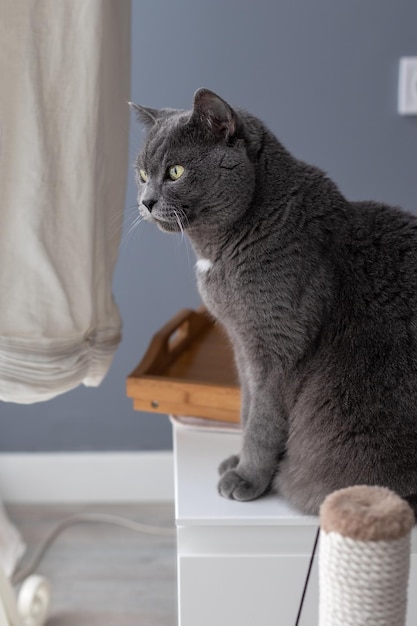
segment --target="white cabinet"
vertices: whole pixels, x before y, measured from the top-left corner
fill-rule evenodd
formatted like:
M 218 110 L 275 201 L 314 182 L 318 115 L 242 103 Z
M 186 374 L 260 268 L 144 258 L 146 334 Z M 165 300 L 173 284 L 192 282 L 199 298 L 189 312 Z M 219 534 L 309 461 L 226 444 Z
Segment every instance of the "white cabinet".
M 318 518 L 300 514 L 275 495 L 269 495 L 252 502 L 241 503 L 224 499 L 217 492 L 217 467 L 222 460 L 240 449 L 240 434 L 186 427 L 174 421 L 174 441 L 177 537 L 178 545 L 179 626 L 294 626 L 318 524 Z M 299 626 L 318 626 L 318 582 L 316 558 Z M 408 626 L 417 626 L 417 535 L 413 530 L 412 570 L 409 589 Z

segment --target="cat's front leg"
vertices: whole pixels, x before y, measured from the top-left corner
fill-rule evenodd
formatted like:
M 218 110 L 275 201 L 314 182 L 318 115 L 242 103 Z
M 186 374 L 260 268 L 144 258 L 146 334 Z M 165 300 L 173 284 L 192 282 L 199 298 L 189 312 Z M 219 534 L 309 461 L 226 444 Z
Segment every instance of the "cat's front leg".
M 234 455 L 221 464 L 219 470 L 222 474 L 218 484 L 219 493 L 225 497 L 242 501 L 255 499 L 261 495 L 267 490 L 278 467 L 278 463 L 284 452 L 287 433 L 287 422 L 278 395 L 276 386 L 269 381 L 255 387 L 252 394 L 248 418 L 243 430 L 243 443 L 240 456 Z
M 251 401 L 250 380 L 249 382 L 250 372 L 248 371 L 247 362 L 244 352 L 240 345 L 235 340 L 234 345 L 234 350 L 235 360 L 239 375 L 240 385 L 241 408 L 240 413 L 240 422 L 244 428 L 249 418 Z M 218 470 L 219 474 L 222 475 L 227 471 L 236 467 L 239 463 L 240 459 L 240 455 L 232 455 L 227 458 L 219 465 Z

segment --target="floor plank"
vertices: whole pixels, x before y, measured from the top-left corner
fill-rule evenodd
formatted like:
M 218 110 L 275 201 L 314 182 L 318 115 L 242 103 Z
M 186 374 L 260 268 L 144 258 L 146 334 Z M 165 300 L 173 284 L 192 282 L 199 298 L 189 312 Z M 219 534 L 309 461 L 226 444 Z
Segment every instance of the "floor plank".
M 52 586 L 52 604 L 48 626 L 130 626 L 174 626 L 176 622 L 176 560 L 175 539 L 170 537 L 156 537 L 138 534 L 128 530 L 104 524 L 81 524 L 65 530 L 49 550 L 36 572 L 49 578 Z M 66 517 L 85 512 L 109 513 L 150 524 L 174 527 L 174 515 L 173 504 L 153 504 L 83 506 L 53 505 L 11 505 L 7 507 L 8 514 L 19 529 L 28 547 L 27 558 L 55 525 Z

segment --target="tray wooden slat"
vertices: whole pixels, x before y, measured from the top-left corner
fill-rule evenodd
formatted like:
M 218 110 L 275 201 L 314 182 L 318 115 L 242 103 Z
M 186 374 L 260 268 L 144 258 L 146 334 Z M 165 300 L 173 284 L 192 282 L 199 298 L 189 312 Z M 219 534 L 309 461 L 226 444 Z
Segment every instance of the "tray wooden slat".
M 212 321 L 204 309 L 194 310 L 184 309 L 165 325 L 153 338 L 142 360 L 127 380 L 127 395 L 133 399 L 134 409 L 159 413 L 199 417 L 237 423 L 239 419 L 240 403 L 240 391 L 235 370 L 232 348 L 222 329 Z

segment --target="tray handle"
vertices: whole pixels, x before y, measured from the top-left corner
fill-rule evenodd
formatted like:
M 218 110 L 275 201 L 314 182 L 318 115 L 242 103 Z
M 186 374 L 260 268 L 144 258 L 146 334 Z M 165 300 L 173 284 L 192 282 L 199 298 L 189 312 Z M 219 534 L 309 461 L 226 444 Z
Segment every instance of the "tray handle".
M 161 374 L 175 360 L 177 356 L 187 348 L 202 331 L 213 324 L 204 306 L 195 311 L 190 309 L 183 309 L 162 327 L 153 337 L 148 349 L 139 365 L 131 375 L 135 377 L 152 374 L 156 375 Z

